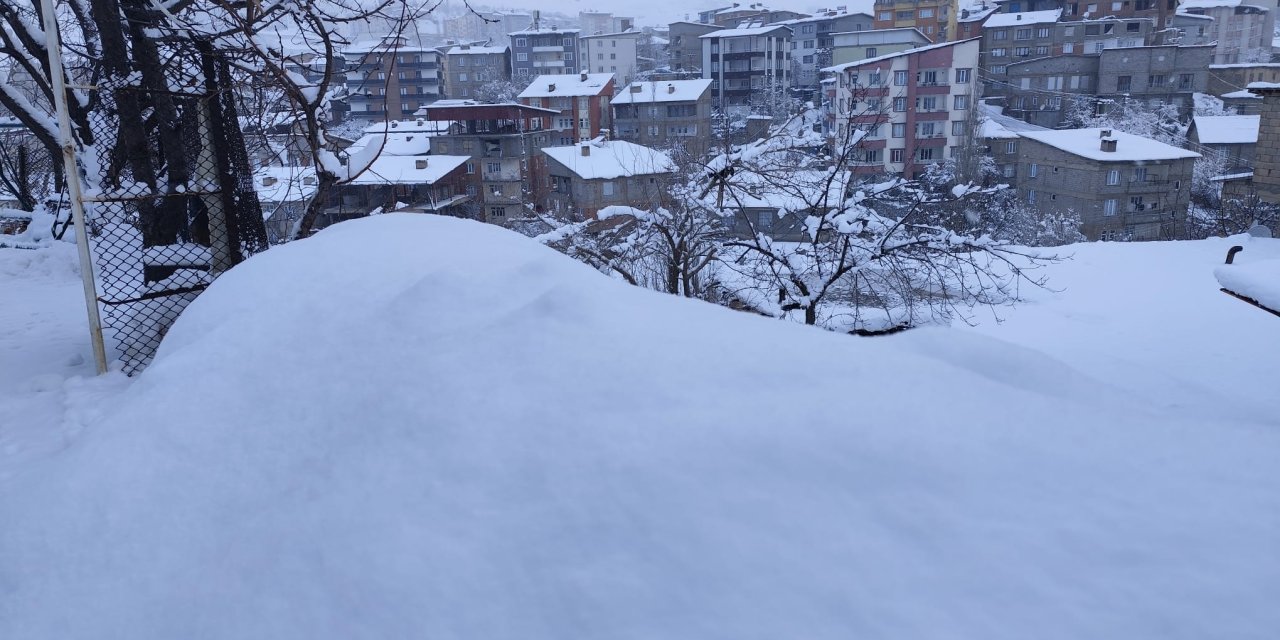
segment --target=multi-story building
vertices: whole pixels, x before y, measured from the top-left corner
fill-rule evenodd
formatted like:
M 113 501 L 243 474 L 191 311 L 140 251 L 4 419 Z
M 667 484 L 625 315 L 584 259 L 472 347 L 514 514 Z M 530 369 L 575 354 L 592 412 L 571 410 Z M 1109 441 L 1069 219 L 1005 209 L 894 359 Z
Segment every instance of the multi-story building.
M 669 36 L 668 53 L 670 61 L 670 66 L 673 71 L 702 72 L 702 46 L 701 36 L 721 29 L 718 25 L 712 24 L 681 21 L 670 23 L 668 32 Z
M 741 26 L 745 23 L 770 24 L 805 17 L 809 15 L 789 10 L 779 10 L 770 8 L 762 3 L 754 3 L 746 5 L 734 3 L 730 6 L 699 13 L 699 22 L 713 24 L 723 27 L 734 27 Z
M 1264 82 L 1273 83 L 1280 82 L 1280 63 L 1239 63 L 1237 64 L 1214 64 L 1209 66 L 1209 74 L 1207 91 L 1215 95 L 1221 95 L 1232 92 L 1245 90 L 1249 84 L 1256 82 Z
M 532 13 L 507 11 L 481 11 L 464 10 L 459 15 L 444 19 L 442 25 L 442 32 L 453 39 L 494 43 L 506 43 L 508 33 L 530 27 L 533 20 Z
M 446 97 L 467 99 L 476 97 L 481 88 L 494 82 L 510 79 L 510 52 L 508 46 L 482 46 L 463 44 L 443 49 L 445 92 Z
M 631 31 L 636 28 L 635 19 L 631 17 L 620 17 L 608 12 L 590 11 L 580 11 L 578 15 L 580 28 L 585 35 L 591 35 Z
M 696 157 L 706 152 L 710 146 L 712 106 L 711 79 L 632 83 L 613 98 L 614 118 L 614 134 L 616 138 L 635 142 L 645 146 L 662 148 L 681 147 Z
M 814 16 L 789 20 L 779 23 L 792 28 L 793 36 L 791 43 L 792 87 L 815 89 L 819 82 L 818 70 L 834 64 L 833 51 L 835 44 L 835 33 L 860 32 L 872 29 L 873 17 L 864 13 L 851 13 L 842 7 L 834 10 L 820 10 Z
M 440 70 L 441 55 L 437 50 L 406 45 L 404 38 L 388 38 L 381 41 L 355 45 L 343 52 L 346 63 L 346 84 L 352 117 L 376 120 L 407 118 L 419 109 L 442 97 Z
M 961 0 L 961 5 L 956 17 L 956 30 L 955 34 L 957 39 L 964 39 L 981 36 L 983 25 L 987 19 L 1002 7 L 994 0 L 974 0 L 966 4 Z
M 555 27 L 535 27 L 509 34 L 511 45 L 511 54 L 512 76 L 517 79 L 544 75 L 573 74 L 578 72 L 582 64 L 582 60 L 578 53 L 578 41 L 580 29 L 559 29 Z
M 667 180 L 676 168 L 669 156 L 661 151 L 621 140 L 584 142 L 569 146 L 543 148 L 542 152 L 549 160 L 547 167 L 550 185 L 545 207 L 579 220 L 594 218 L 601 209 L 611 206 L 624 206 L 646 210 L 667 204 L 669 185 Z
M 1138 101 L 1147 105 L 1172 104 L 1179 108 L 1179 117 L 1186 119 L 1191 117 L 1194 107 L 1194 94 L 1206 92 L 1209 78 L 1209 60 L 1213 57 L 1213 45 L 1194 46 L 1156 46 L 1119 49 L 1106 49 L 1099 54 L 1097 93 L 1099 97 L 1116 101 Z
M 959 155 L 961 147 L 971 141 L 976 95 L 976 73 L 979 49 L 978 39 L 971 39 L 927 46 L 830 68 L 836 75 L 835 94 L 829 127 L 836 145 L 854 144 L 858 160 L 855 172 L 862 174 L 887 173 L 911 177 L 921 175 L 928 165 Z
M 874 28 L 879 29 L 911 27 L 917 28 L 933 42 L 943 42 L 954 38 L 957 12 L 953 8 L 953 0 L 875 0 L 873 8 L 875 16 Z
M 832 65 L 840 65 L 899 52 L 927 45 L 931 41 L 921 32 L 913 27 L 868 30 L 833 34 Z
M 1182 0 L 1177 12 L 1213 18 L 1213 22 L 1207 27 L 1207 40 L 1216 43 L 1213 64 L 1225 64 L 1269 61 L 1271 56 L 1271 44 L 1275 25 L 1274 4 L 1269 7 L 1263 1 L 1247 4 L 1237 0 Z
M 1082 221 L 1081 231 L 1089 240 L 1143 240 L 1174 239 L 1184 237 L 1194 161 L 1200 154 L 1153 140 L 1117 131 L 1092 129 L 1019 132 L 1017 184 L 1018 193 L 1028 204 L 1042 210 L 1075 211 Z
M 747 111 L 754 97 L 764 92 L 786 91 L 791 85 L 791 62 L 790 55 L 791 29 L 784 25 L 719 30 L 701 36 L 703 48 L 702 59 L 702 77 L 713 81 L 712 88 L 717 107 L 726 111 Z
M 1237 174 L 1253 170 L 1260 125 L 1260 115 L 1230 115 L 1226 116 L 1194 116 L 1187 132 L 1187 139 L 1203 154 L 1213 154 L 1223 162 L 1223 175 Z
M 613 73 L 618 84 L 628 84 L 635 78 L 637 70 L 637 48 L 641 34 L 638 30 L 618 33 L 610 33 L 580 37 L 579 41 L 582 58 L 581 69 L 594 73 Z
M 537 77 L 519 96 L 520 101 L 526 105 L 554 110 L 556 115 L 550 118 L 546 127 L 551 133 L 552 144 L 563 146 L 595 138 L 611 128 L 612 118 L 611 100 L 614 93 L 615 82 L 613 73 L 584 73 L 572 76 L 560 75 L 546 75 Z
M 544 128 L 545 124 L 559 113 L 555 110 L 520 104 L 482 104 L 467 100 L 441 100 L 424 109 L 425 119 L 451 122 L 448 135 L 432 137 L 430 146 L 432 155 L 457 155 L 470 157 L 462 170 L 468 181 L 463 193 L 472 197 L 469 215 L 491 223 L 506 224 L 521 217 L 526 202 L 538 202 L 545 197 L 546 171 L 544 156 L 538 151 L 552 143 L 553 133 Z

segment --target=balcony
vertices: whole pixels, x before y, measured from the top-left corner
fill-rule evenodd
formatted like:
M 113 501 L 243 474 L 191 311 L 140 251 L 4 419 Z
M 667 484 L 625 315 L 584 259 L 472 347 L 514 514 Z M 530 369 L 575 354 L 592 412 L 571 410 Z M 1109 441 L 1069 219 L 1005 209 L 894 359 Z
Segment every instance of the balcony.
M 566 49 L 562 46 L 535 46 L 537 47 L 532 47 L 531 51 L 535 53 L 549 53 L 553 52 L 558 53 L 563 53 Z
M 502 182 L 517 181 L 522 179 L 519 170 L 506 170 L 494 172 L 484 171 L 482 181 L 498 181 Z
M 533 62 L 532 66 L 536 68 L 564 68 L 566 65 L 564 60 L 553 60 L 543 61 L 539 60 Z

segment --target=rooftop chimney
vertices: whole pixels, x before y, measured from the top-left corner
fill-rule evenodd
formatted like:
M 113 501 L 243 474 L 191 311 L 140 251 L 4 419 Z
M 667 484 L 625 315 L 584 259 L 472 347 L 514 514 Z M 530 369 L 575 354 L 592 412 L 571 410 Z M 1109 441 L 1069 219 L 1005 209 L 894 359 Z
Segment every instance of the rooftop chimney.
M 1103 138 L 1101 141 L 1101 151 L 1106 152 L 1116 152 L 1117 148 L 1117 140 L 1114 138 Z
M 556 88 L 556 86 L 553 82 L 549 84 L 548 92 L 554 92 Z
M 426 169 L 428 165 L 428 160 L 425 158 L 420 158 L 415 161 L 415 168 L 419 170 Z
M 1022 19 L 1022 15 L 1019 13 L 1014 15 L 1016 15 L 1016 20 L 1019 21 Z
M 1107 138 L 1112 137 L 1112 129 L 1101 129 L 1099 138 Z
M 669 83 L 667 89 L 667 93 L 670 94 L 675 92 L 675 88 L 673 84 Z
M 313 175 L 303 176 L 303 185 L 314 185 L 318 182 L 316 176 Z
M 590 144 L 584 144 L 580 146 L 581 150 L 581 156 L 586 157 L 590 156 Z
M 588 76 L 587 72 L 583 71 L 580 75 L 580 80 L 584 82 L 588 80 Z
M 277 182 L 277 178 L 272 176 L 264 176 L 262 179 L 262 186 L 266 187 L 275 185 Z
M 632 93 L 640 93 L 642 90 L 642 85 L 636 84 L 632 85 L 631 84 L 630 91 Z

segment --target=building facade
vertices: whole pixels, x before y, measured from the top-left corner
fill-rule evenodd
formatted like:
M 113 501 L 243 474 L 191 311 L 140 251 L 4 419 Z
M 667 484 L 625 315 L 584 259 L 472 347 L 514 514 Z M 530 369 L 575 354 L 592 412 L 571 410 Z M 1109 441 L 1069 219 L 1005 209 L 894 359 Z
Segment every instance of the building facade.
M 441 54 L 438 50 L 406 45 L 404 39 L 393 39 L 353 46 L 344 52 L 346 63 L 345 77 L 351 116 L 370 120 L 401 119 L 410 117 L 419 109 L 442 97 Z
M 569 146 L 544 148 L 542 152 L 548 159 L 549 188 L 545 207 L 576 220 L 594 219 L 602 208 L 612 206 L 624 206 L 647 210 L 667 204 L 669 180 L 676 167 L 663 152 L 625 141 L 613 140 L 581 143 Z
M 855 145 L 858 157 L 856 171 L 861 174 L 886 173 L 908 177 L 920 176 L 928 165 L 958 156 L 963 145 L 969 144 L 976 119 L 976 72 L 979 48 L 978 39 L 932 45 L 830 68 L 836 75 L 835 94 L 829 127 L 835 145 Z
M 701 36 L 720 30 L 719 26 L 712 24 L 688 22 L 683 21 L 669 24 L 669 43 L 667 47 L 671 70 L 678 72 L 688 72 L 701 73 L 702 67 L 702 46 Z
M 638 43 L 642 34 L 637 31 L 610 33 L 580 37 L 579 41 L 582 58 L 581 68 L 593 73 L 612 73 L 618 85 L 628 84 L 635 78 L 638 65 Z
M 930 40 L 916 28 L 891 28 L 833 34 L 832 65 L 839 65 L 882 56 L 924 46 L 930 44 Z
M 566 145 L 592 139 L 602 135 L 612 127 L 612 114 L 611 103 L 615 85 L 613 73 L 582 73 L 573 76 L 555 75 L 539 76 L 518 96 L 522 104 L 553 110 L 557 113 L 544 127 L 551 133 L 553 145 Z
M 1080 216 L 1082 233 L 1090 240 L 1150 240 L 1184 238 L 1193 166 L 1198 154 L 1149 139 L 1117 131 L 1098 129 L 1026 131 L 1019 132 L 1017 190 L 1026 203 L 1043 210 L 1073 211 Z
M 579 55 L 578 40 L 581 31 L 577 29 L 560 29 L 553 27 L 542 27 L 513 32 L 509 34 L 511 55 L 512 77 L 517 79 L 535 77 L 542 75 L 557 75 L 578 73 L 583 61 Z
M 494 82 L 510 79 L 510 52 L 508 46 L 481 46 L 464 44 L 445 48 L 443 52 L 445 89 L 445 96 L 451 98 L 469 99 L 480 95 L 482 88 Z
M 727 111 L 747 111 L 754 97 L 763 92 L 776 92 L 788 90 L 791 85 L 791 71 L 790 44 L 793 32 L 787 26 L 767 26 L 761 27 L 718 30 L 701 36 L 702 48 L 702 77 L 711 80 L 717 108 Z
M 1170 104 L 1178 107 L 1180 119 L 1190 119 L 1194 108 L 1194 94 L 1207 92 L 1209 73 L 1209 62 L 1213 56 L 1213 47 L 1209 45 L 1194 46 L 1155 46 L 1105 50 L 1099 54 L 1097 96 L 1118 102 L 1136 101 L 1152 106 Z
M 712 95 L 710 79 L 634 83 L 623 89 L 612 101 L 614 112 L 614 135 L 618 139 L 634 142 L 644 146 L 659 148 L 681 147 L 697 158 L 708 150 L 711 140 Z
M 792 86 L 797 88 L 816 89 L 820 79 L 817 70 L 834 64 L 833 51 L 835 44 L 835 34 L 846 32 L 862 32 L 872 29 L 873 17 L 864 13 L 851 13 L 844 9 L 819 11 L 813 16 L 778 23 L 792 28 L 791 52 L 792 68 Z
M 1273 10 L 1261 2 L 1246 4 L 1236 0 L 1183 0 L 1177 10 L 1181 13 L 1203 16 L 1213 19 L 1207 28 L 1206 40 L 1216 43 L 1213 64 L 1229 64 L 1255 62 L 1269 62 L 1271 55 L 1271 46 L 1275 22 Z
M 903 28 L 917 28 L 933 42 L 944 42 L 954 38 L 956 18 L 952 0 L 874 0 L 874 29 Z

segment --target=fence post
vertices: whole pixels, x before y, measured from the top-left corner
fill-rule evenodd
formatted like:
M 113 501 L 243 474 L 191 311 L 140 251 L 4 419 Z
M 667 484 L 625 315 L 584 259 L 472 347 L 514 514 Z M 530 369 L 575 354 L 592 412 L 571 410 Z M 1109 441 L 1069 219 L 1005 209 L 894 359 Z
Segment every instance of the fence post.
M 40 0 L 47 41 L 50 81 L 57 117 L 59 141 L 62 148 L 64 170 L 75 229 L 91 341 L 98 375 L 108 372 L 101 320 L 99 312 L 93 265 L 85 219 L 83 193 L 74 139 L 72 133 L 66 94 L 66 84 L 61 56 L 61 46 L 59 28 L 53 0 Z

